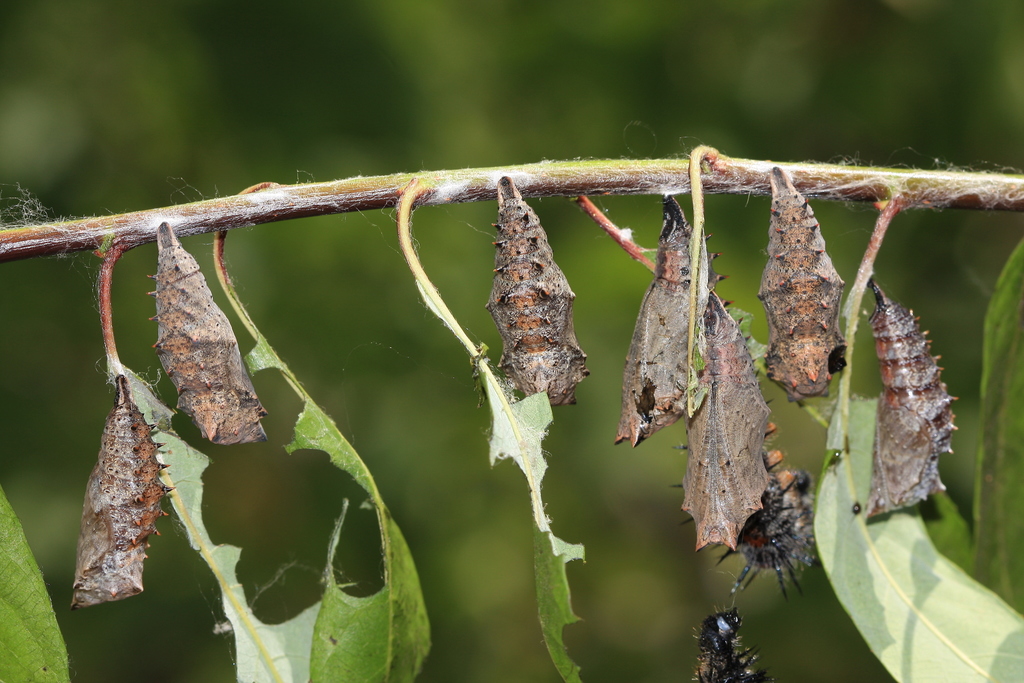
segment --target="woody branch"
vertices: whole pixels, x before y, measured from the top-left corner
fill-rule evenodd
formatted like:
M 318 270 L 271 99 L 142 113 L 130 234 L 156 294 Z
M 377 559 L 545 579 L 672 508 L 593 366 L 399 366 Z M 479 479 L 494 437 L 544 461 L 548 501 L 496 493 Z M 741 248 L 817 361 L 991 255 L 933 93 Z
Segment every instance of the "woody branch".
M 169 207 L 49 224 L 0 230 L 0 262 L 97 249 L 112 238 L 126 250 L 155 240 L 157 227 L 167 221 L 180 237 L 310 216 L 396 207 L 401 191 L 415 177 L 425 189 L 416 206 L 424 206 L 493 200 L 498 177 L 512 176 L 524 197 L 597 195 L 684 194 L 690 192 L 689 159 L 635 161 L 603 160 L 541 163 L 513 166 L 399 174 L 296 185 L 261 184 L 242 194 Z M 702 179 L 704 193 L 758 195 L 770 195 L 768 172 L 777 165 L 789 173 L 797 189 L 807 197 L 840 201 L 878 202 L 897 194 L 904 196 L 907 206 L 993 210 L 1024 211 L 1024 176 L 1017 175 L 861 167 L 810 163 L 786 163 L 732 158 L 713 152 L 703 160 Z

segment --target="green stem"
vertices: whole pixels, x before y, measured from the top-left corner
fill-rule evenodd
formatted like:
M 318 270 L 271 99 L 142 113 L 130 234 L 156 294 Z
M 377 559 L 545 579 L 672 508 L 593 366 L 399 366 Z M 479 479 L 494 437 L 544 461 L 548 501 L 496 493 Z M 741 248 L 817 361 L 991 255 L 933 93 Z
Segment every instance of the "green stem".
M 214 258 L 215 270 L 218 280 L 232 307 L 245 328 L 257 343 L 272 354 L 276 368 L 303 402 L 312 402 L 312 400 L 290 368 L 282 361 L 272 349 L 254 323 L 241 302 L 228 273 L 224 259 L 224 248 L 227 232 L 219 231 L 214 239 Z
M 414 277 L 419 292 L 431 309 L 462 343 L 470 355 L 479 375 L 494 390 L 489 394 L 498 398 L 502 412 L 507 416 L 520 451 L 523 464 L 521 468 L 528 481 L 535 524 L 542 531 L 549 532 L 550 528 L 540 496 L 540 488 L 531 467 L 525 465 L 528 458 L 528 447 L 505 391 L 496 377 L 487 358 L 483 355 L 480 347 L 473 343 L 444 302 L 434 284 L 430 281 L 417 256 L 411 237 L 411 215 L 414 203 L 431 191 L 430 187 L 414 177 L 402 192 L 398 204 L 397 227 L 400 248 Z
M 305 406 L 316 406 L 315 402 L 290 369 L 277 354 L 255 325 L 241 301 L 228 274 L 224 257 L 224 245 L 227 232 L 221 231 L 214 238 L 214 263 L 218 279 L 234 310 L 262 352 L 269 356 L 272 362 L 268 365 L 278 370 Z M 352 474 L 357 481 L 370 495 L 373 500 L 378 522 L 383 548 L 391 548 L 390 531 L 388 520 L 389 514 L 369 469 L 352 448 L 349 455 L 357 462 L 361 472 Z M 388 573 L 390 569 L 390 557 L 385 566 L 385 582 L 388 582 Z
M 256 647 L 268 671 L 277 682 L 284 683 L 279 668 L 256 626 L 252 621 L 250 608 L 238 599 L 234 589 L 238 586 L 229 582 L 214 555 L 214 548 L 206 542 L 207 538 L 205 531 L 201 533 L 199 527 L 189 511 L 179 492 L 172 476 L 163 469 L 159 475 L 164 484 L 172 489 L 169 494 L 179 519 L 185 526 L 189 537 L 210 569 L 219 585 L 224 599 L 230 602 Z
M 309 216 L 394 207 L 402 190 L 416 176 L 430 187 L 417 201 L 419 206 L 495 200 L 496 180 L 504 174 L 513 177 L 524 197 L 567 196 L 610 194 L 680 194 L 690 192 L 689 161 L 684 159 L 635 160 L 600 160 L 540 163 L 515 166 L 422 172 L 294 185 L 272 185 L 258 191 L 164 208 L 0 231 L 0 262 L 97 249 L 113 237 L 127 250 L 155 240 L 158 225 L 167 220 L 181 237 Z M 720 154 L 711 161 L 702 177 L 704 193 L 770 195 L 768 172 L 776 165 L 789 172 L 797 189 L 812 198 L 842 201 L 881 201 L 900 193 L 911 204 L 924 207 L 1024 211 L 1024 176 L 1017 175 L 861 167 L 806 163 L 788 163 L 730 158 Z
M 687 341 L 687 366 L 688 370 L 687 403 L 687 414 L 693 417 L 700 403 L 696 396 L 698 384 L 698 373 L 694 363 L 694 357 L 697 347 L 701 345 L 703 324 L 698 325 L 698 318 L 702 319 L 709 295 L 706 272 L 707 258 L 704 231 L 705 220 L 704 207 L 704 191 L 702 173 L 702 163 L 706 160 L 710 162 L 719 158 L 719 152 L 713 148 L 705 146 L 699 146 L 690 153 L 689 174 L 693 212 L 693 225 L 689 248 L 690 264 L 690 284 Z

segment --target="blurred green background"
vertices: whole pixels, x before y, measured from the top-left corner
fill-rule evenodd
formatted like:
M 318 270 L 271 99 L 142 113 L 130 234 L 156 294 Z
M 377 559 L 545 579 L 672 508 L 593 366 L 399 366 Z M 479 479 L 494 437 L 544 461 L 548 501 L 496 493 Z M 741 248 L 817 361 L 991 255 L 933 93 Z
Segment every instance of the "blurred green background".
M 0 6 L 0 180 L 8 224 L 43 218 L 17 187 L 30 191 L 51 218 L 117 213 L 231 194 L 260 181 L 290 183 L 405 171 L 523 163 L 546 159 L 680 157 L 700 143 L 739 157 L 982 169 L 1024 168 L 1024 6 L 1012 1 L 972 3 L 969 11 L 952 0 L 652 2 L 372 1 L 281 3 L 6 0 Z M 528 498 L 521 473 L 508 461 L 491 469 L 486 456 L 487 424 L 464 351 L 420 302 L 397 248 L 391 211 L 265 225 L 233 233 L 226 246 L 234 278 L 258 324 L 367 461 L 416 558 L 432 622 L 434 646 L 420 680 L 427 682 L 557 681 L 541 639 L 533 594 Z M 622 364 L 649 272 L 626 257 L 565 198 L 534 202 L 577 297 L 575 325 L 592 373 L 578 388 L 579 405 L 555 410 L 545 495 L 557 535 L 587 545 L 587 562 L 568 565 L 574 608 L 583 621 L 566 629 L 567 643 L 587 682 L 690 680 L 695 661 L 694 629 L 709 612 L 732 604 L 728 590 L 742 563 L 713 548 L 694 555 L 694 530 L 680 510 L 685 431 L 677 424 L 634 450 L 611 446 L 618 418 Z M 6 440 L 0 476 L 45 574 L 69 648 L 74 681 L 200 682 L 233 680 L 231 636 L 213 634 L 222 617 L 217 589 L 171 517 L 153 541 L 142 596 L 74 613 L 68 612 L 83 491 L 113 397 L 106 382 L 94 291 L 98 258 L 81 255 L 4 264 L 0 271 L 2 425 Z M 187 418 L 176 427 L 215 460 L 207 475 L 206 521 L 215 540 L 244 547 L 240 571 L 258 615 L 271 622 L 294 615 L 317 598 L 329 533 L 346 497 L 361 503 L 360 490 L 317 452 L 284 453 L 298 404 L 279 377 L 267 371 L 253 378 L 269 414 L 266 445 L 205 447 Z M 963 512 L 970 512 L 983 311 L 1005 256 L 1024 231 L 1017 215 L 916 211 L 897 217 L 877 264 L 878 279 L 892 297 L 915 309 L 942 356 L 960 427 L 942 477 Z M 771 577 L 762 577 L 734 600 L 746 620 L 741 634 L 779 681 L 873 681 L 887 678 L 839 606 L 821 569 L 810 569 L 786 602 Z M 497 355 L 500 343 L 484 306 L 490 290 L 492 203 L 422 210 L 414 218 L 424 264 L 459 319 Z M 715 195 L 707 203 L 722 296 L 759 315 L 754 332 L 766 336 L 756 292 L 764 257 L 769 203 L 765 199 Z M 159 376 L 148 274 L 155 270 L 155 247 L 130 252 L 116 269 L 114 311 L 121 358 L 154 381 Z M 814 203 L 840 275 L 851 282 L 876 214 L 868 206 Z M 364 595 L 380 586 L 380 556 L 373 515 L 350 510 L 338 566 Z M 776 387 L 765 387 L 788 461 L 817 475 L 825 437 Z M 654 247 L 661 221 L 658 197 L 601 199 L 611 218 Z M 858 345 L 854 391 L 874 395 L 880 386 L 867 335 Z M 206 265 L 211 238 L 185 240 Z

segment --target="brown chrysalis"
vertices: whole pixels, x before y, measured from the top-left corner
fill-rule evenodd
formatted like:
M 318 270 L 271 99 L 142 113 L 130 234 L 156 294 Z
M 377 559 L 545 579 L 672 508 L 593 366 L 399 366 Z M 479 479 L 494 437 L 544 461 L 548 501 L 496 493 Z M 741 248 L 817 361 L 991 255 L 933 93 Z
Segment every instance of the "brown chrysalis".
M 940 454 L 949 451 L 954 416 L 949 405 L 953 401 L 940 377 L 940 369 L 929 351 L 930 343 L 922 333 L 912 312 L 887 297 L 871 279 L 868 283 L 876 296 L 876 308 L 870 319 L 873 330 L 884 390 L 878 404 L 871 491 L 867 507 L 869 516 L 917 503 L 925 499 L 929 494 L 945 490 L 939 478 L 938 459 Z
M 503 354 L 499 365 L 519 391 L 529 395 L 546 391 L 552 406 L 575 403 L 575 386 L 590 373 L 585 366 L 586 356 L 578 345 L 573 327 L 572 306 L 575 297 L 559 267 L 555 264 L 547 238 L 536 214 L 524 200 L 511 179 L 503 176 L 497 186 L 499 217 L 497 224 L 495 275 L 488 307 L 503 341 Z
M 644 295 L 624 370 L 621 416 L 615 443 L 629 440 L 634 447 L 657 431 L 674 423 L 685 414 L 686 406 L 687 360 L 690 275 L 691 271 L 689 250 L 692 230 L 674 197 L 667 196 L 664 200 L 664 221 L 660 238 L 654 279 Z M 712 289 L 720 278 L 708 267 L 709 285 Z
M 204 437 L 216 444 L 232 444 L 265 441 L 267 437 L 259 421 L 266 413 L 259 401 L 240 355 L 238 344 L 227 318 L 217 306 L 195 259 L 185 250 L 168 224 L 163 222 L 158 229 L 159 258 L 155 292 L 159 335 L 155 347 L 162 364 L 179 392 L 178 408 L 190 415 Z
M 751 515 L 762 507 L 761 498 L 768 484 L 768 474 L 761 454 L 770 412 L 761 394 L 751 358 L 737 322 L 729 315 L 718 295 L 711 291 L 703 318 L 705 339 L 704 367 L 698 371 L 699 386 L 706 391 L 706 396 L 694 415 L 687 418 L 689 456 L 684 480 L 685 500 L 682 509 L 691 513 L 696 523 L 698 550 L 710 543 L 724 544 L 735 550 L 740 530 Z
M 106 420 L 98 461 L 88 480 L 78 545 L 72 609 L 123 599 L 143 591 L 142 574 L 148 535 L 156 533 L 155 520 L 162 514 L 160 502 L 168 489 L 159 481 L 158 473 L 164 466 L 157 459 L 157 446 L 150 436 L 150 427 L 135 404 L 126 377 L 122 375 L 116 378 L 116 403 Z
M 802 563 L 809 566 L 815 564 L 813 526 L 813 496 L 811 475 L 803 470 L 775 469 L 782 459 L 781 451 L 773 450 L 764 452 L 764 461 L 769 473 L 768 485 L 761 498 L 763 508 L 750 516 L 739 535 L 737 551 L 727 550 L 723 558 L 740 551 L 748 562 L 734 584 L 733 593 L 746 585 L 762 570 L 774 570 L 784 597 L 786 593 L 784 569 L 799 591 L 795 569 Z
M 845 343 L 838 325 L 839 303 L 845 285 L 833 266 L 818 224 L 807 201 L 795 188 L 790 178 L 782 169 L 775 167 L 770 174 L 772 200 L 767 263 L 763 273 L 758 297 L 763 302 L 769 329 L 769 343 L 766 358 L 768 377 L 779 382 L 786 389 L 790 402 L 827 394 L 830 376 L 845 366 Z
M 735 608 L 710 615 L 702 623 L 698 637 L 698 642 L 700 653 L 695 679 L 701 683 L 771 683 L 774 679 L 768 676 L 766 670 L 753 668 L 759 657 L 754 649 L 742 647 L 738 633 L 743 621 Z

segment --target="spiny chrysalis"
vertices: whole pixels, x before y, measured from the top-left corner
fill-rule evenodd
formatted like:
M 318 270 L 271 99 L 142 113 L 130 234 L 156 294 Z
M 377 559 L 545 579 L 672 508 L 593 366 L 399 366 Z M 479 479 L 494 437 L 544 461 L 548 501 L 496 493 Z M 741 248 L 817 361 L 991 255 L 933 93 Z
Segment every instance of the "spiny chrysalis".
M 929 351 L 930 343 L 922 333 L 912 312 L 887 297 L 871 279 L 868 283 L 876 296 L 876 308 L 870 319 L 872 325 L 884 391 L 878 402 L 872 483 L 867 509 L 869 516 L 917 503 L 925 499 L 929 494 L 945 490 L 939 478 L 938 459 L 940 454 L 949 451 L 954 416 L 949 405 L 953 401 L 940 377 L 940 369 Z
M 736 551 L 727 550 L 722 559 L 736 552 L 742 553 L 747 563 L 734 584 L 733 593 L 747 585 L 761 570 L 774 570 L 782 592 L 786 596 L 785 571 L 799 591 L 795 570 L 800 563 L 810 566 L 815 565 L 813 526 L 813 496 L 811 476 L 803 470 L 775 469 L 782 459 L 781 451 L 773 450 L 764 452 L 764 461 L 769 473 L 768 485 L 761 498 L 763 508 L 750 516 L 740 533 Z M 744 580 L 749 574 L 750 578 L 744 585 Z
M 155 347 L 162 364 L 179 392 L 178 407 L 191 417 L 205 438 L 217 444 L 232 444 L 265 441 L 267 437 L 259 421 L 266 414 L 256 394 L 241 357 L 236 339 L 226 316 L 217 306 L 195 259 L 185 250 L 169 225 L 163 222 L 158 229 L 159 257 L 155 293 L 159 336 Z
M 106 421 L 97 464 L 91 473 L 87 486 L 78 545 L 72 609 L 123 599 L 143 591 L 142 575 L 148 536 L 156 532 L 155 521 L 162 513 L 159 501 L 169 489 L 159 481 L 158 473 L 164 466 L 157 460 L 157 446 L 151 438 L 151 430 L 135 403 L 126 377 L 122 375 L 116 378 L 116 402 Z
M 724 544 L 735 550 L 740 530 L 751 515 L 762 507 L 761 498 L 768 484 L 768 474 L 761 455 L 770 412 L 761 394 L 750 354 L 737 322 L 730 316 L 716 293 L 711 291 L 703 319 L 706 345 L 703 369 L 698 371 L 699 386 L 706 391 L 706 396 L 693 416 L 687 418 L 688 449 L 689 455 L 684 481 L 685 499 L 682 509 L 692 515 L 696 523 L 697 551 L 709 543 Z
M 663 228 L 660 237 L 654 279 L 644 295 L 624 370 L 621 416 L 615 443 L 628 440 L 635 446 L 655 432 L 676 422 L 686 411 L 686 398 L 690 273 L 690 242 L 692 231 L 677 201 L 672 197 L 665 197 Z M 708 286 L 712 289 L 720 277 L 708 268 Z
M 719 612 L 706 617 L 702 624 L 697 638 L 700 652 L 695 680 L 701 683 L 771 683 L 774 679 L 768 676 L 766 670 L 753 668 L 759 657 L 754 649 L 742 647 L 738 633 L 742 620 L 735 608 L 728 611 Z
M 769 343 L 766 358 L 768 377 L 780 383 L 793 401 L 826 394 L 831 375 L 845 366 L 845 342 L 838 326 L 839 303 L 845 285 L 833 266 L 818 224 L 808 202 L 795 188 L 790 178 L 782 169 L 774 167 L 770 175 L 772 200 L 767 263 L 763 273 L 758 297 L 763 302 L 769 329 Z
M 546 391 L 552 406 L 575 403 L 575 386 L 590 373 L 585 366 L 586 356 L 578 345 L 573 327 L 572 306 L 575 297 L 559 267 L 555 264 L 547 238 L 536 214 L 528 205 L 510 178 L 502 176 L 497 185 L 499 216 L 497 224 L 495 274 L 488 308 L 503 340 L 503 354 L 499 365 L 519 391 L 529 395 Z

